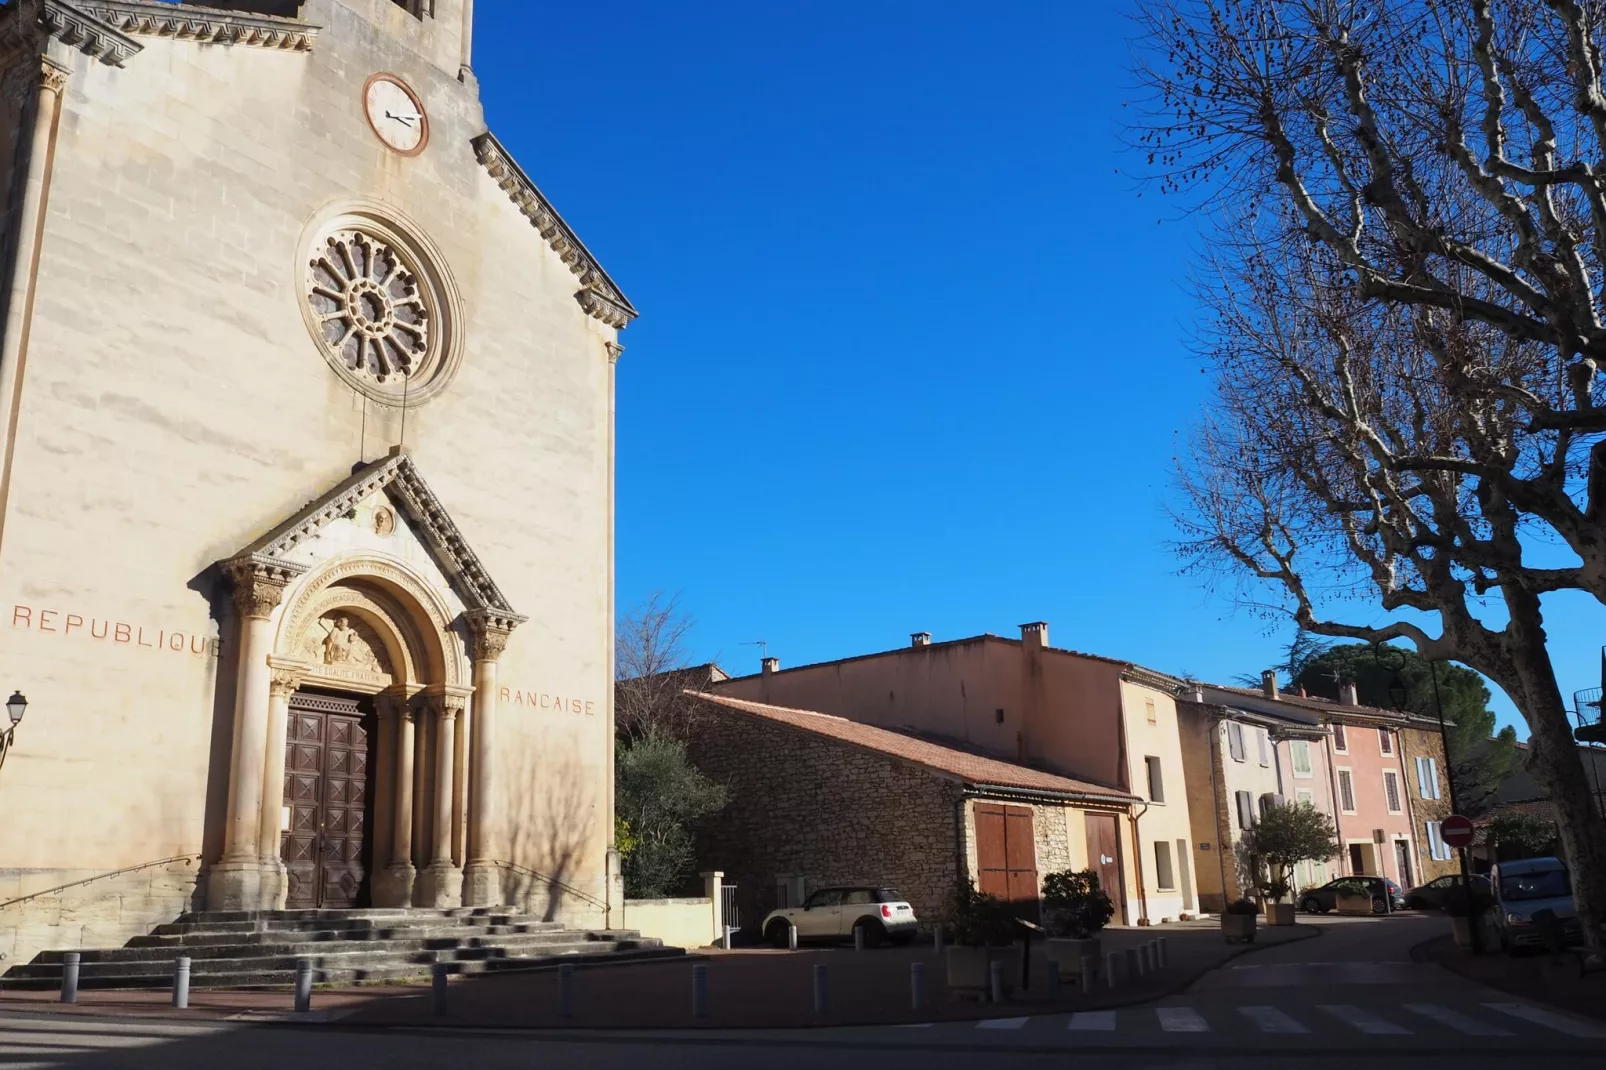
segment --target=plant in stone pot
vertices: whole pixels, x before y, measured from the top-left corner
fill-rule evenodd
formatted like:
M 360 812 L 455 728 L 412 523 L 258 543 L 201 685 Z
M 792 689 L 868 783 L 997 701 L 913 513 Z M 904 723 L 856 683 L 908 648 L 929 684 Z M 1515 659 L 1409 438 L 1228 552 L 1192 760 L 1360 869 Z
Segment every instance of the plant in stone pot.
M 1092 957 L 1095 977 L 1102 959 L 1102 946 L 1098 935 L 1114 914 L 1114 903 L 1101 888 L 1098 873 L 1092 870 L 1049 873 L 1042 882 L 1043 927 L 1048 931 L 1047 958 L 1059 964 L 1061 977 L 1082 978 L 1082 958 Z
M 1492 897 L 1488 894 L 1477 890 L 1470 890 L 1457 882 L 1441 899 L 1443 912 L 1451 919 L 1454 942 L 1461 947 L 1470 947 L 1473 927 L 1481 925 L 1494 904 Z
M 1331 858 L 1339 852 L 1336 829 L 1331 818 L 1317 810 L 1308 801 L 1271 807 L 1261 815 L 1258 823 L 1249 835 L 1249 848 L 1266 864 L 1269 879 L 1259 888 L 1267 901 L 1267 914 L 1275 926 L 1295 925 L 1295 903 L 1284 901 L 1292 889 L 1291 874 L 1298 863 Z
M 946 951 L 946 969 L 950 987 L 962 993 L 985 996 L 989 993 L 991 964 L 1000 961 L 1006 993 L 1011 991 L 1021 969 L 1020 949 L 1016 945 L 1018 927 L 1010 907 L 995 896 L 977 891 L 973 881 L 967 877 L 964 882 L 955 886 L 944 915 L 944 924 L 953 941 Z
M 1372 888 L 1365 882 L 1359 880 L 1344 880 L 1334 886 L 1335 900 L 1335 908 L 1339 913 L 1371 915 L 1374 911 Z
M 1227 904 L 1221 918 L 1221 929 L 1227 942 L 1255 942 L 1260 907 L 1253 900 L 1242 898 Z

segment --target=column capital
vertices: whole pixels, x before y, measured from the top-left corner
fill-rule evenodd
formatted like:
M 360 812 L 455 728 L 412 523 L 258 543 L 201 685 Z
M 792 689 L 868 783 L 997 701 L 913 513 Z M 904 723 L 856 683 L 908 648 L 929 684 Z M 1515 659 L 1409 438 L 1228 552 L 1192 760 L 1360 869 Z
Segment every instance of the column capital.
M 420 697 L 423 704 L 440 719 L 448 721 L 455 719 L 466 709 L 472 690 L 467 688 L 448 687 L 440 690 L 432 690 Z
M 525 618 L 484 608 L 478 608 L 465 611 L 464 618 L 470 636 L 469 651 L 472 661 L 497 660 L 505 650 L 511 633 Z
M 626 347 L 615 341 L 605 341 L 604 343 L 608 356 L 609 364 L 616 364 Z
M 232 586 L 232 593 L 236 609 L 242 617 L 268 618 L 280 603 L 289 584 L 304 571 L 306 567 L 253 555 L 224 561 L 222 568 Z
M 25 104 L 36 91 L 43 92 L 62 93 L 72 69 L 46 55 L 39 55 L 30 60 L 23 60 L 6 72 L 0 83 L 0 96 L 15 105 Z
M 300 688 L 304 682 L 304 678 L 301 673 L 295 670 L 273 667 L 270 685 L 270 693 L 276 698 L 285 698 Z

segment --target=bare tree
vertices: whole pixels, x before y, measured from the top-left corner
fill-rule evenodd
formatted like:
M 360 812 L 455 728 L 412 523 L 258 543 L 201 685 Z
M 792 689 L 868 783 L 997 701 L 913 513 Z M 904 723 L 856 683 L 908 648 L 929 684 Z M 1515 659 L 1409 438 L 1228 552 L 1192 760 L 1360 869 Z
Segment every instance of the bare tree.
M 678 596 L 656 592 L 643 603 L 616 621 L 615 729 L 627 739 L 636 740 L 658 731 L 684 741 L 694 726 L 698 707 L 684 696 L 684 691 L 704 688 L 709 681 L 707 670 L 701 671 L 689 665 L 685 640 L 696 622 L 679 607 Z
M 1425 658 L 1456 660 L 1480 670 L 1510 695 L 1531 730 L 1532 767 L 1556 805 L 1587 937 L 1596 954 L 1606 913 L 1606 832 L 1595 812 L 1546 645 L 1541 596 L 1578 589 L 1606 602 L 1606 410 L 1597 403 L 1606 338 L 1600 307 L 1606 263 L 1606 87 L 1602 81 L 1603 0 L 1139 0 L 1147 48 L 1140 70 L 1156 105 L 1137 135 L 1165 189 L 1203 197 L 1218 224 L 1202 291 L 1214 316 L 1200 338 L 1220 392 L 1182 467 L 1190 512 L 1182 517 L 1191 563 L 1257 581 L 1307 632 L 1376 642 L 1407 638 Z

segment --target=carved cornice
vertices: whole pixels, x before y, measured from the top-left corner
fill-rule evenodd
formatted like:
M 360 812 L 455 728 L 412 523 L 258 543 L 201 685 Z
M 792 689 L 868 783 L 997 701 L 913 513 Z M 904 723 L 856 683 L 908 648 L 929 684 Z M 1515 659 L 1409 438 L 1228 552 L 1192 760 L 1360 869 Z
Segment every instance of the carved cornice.
M 111 66 L 120 67 L 144 49 L 142 45 L 97 17 L 84 2 L 70 3 L 65 0 L 16 0 L 0 13 L 0 41 L 15 47 L 38 48 L 45 40 L 53 38 L 74 49 Z
M 161 37 L 200 43 L 250 46 L 275 50 L 309 52 L 322 27 L 297 19 L 193 6 L 178 7 L 148 0 L 78 0 L 79 6 L 107 25 L 129 35 Z
M 232 584 L 232 592 L 236 608 L 242 617 L 268 618 L 280 603 L 289 584 L 306 570 L 305 566 L 272 559 L 261 554 L 246 553 L 224 562 L 223 571 Z
M 523 618 L 486 609 L 475 609 L 464 612 L 464 619 L 470 633 L 470 656 L 473 661 L 497 660 L 505 650 L 512 631 L 522 622 Z
M 617 329 L 623 329 L 639 314 L 569 226 L 501 144 L 489 131 L 472 140 L 481 163 L 582 284 L 575 297 L 586 313 Z
M 407 520 L 470 612 L 480 609 L 496 619 L 520 624 L 526 618 L 515 612 L 444 507 L 421 476 L 410 456 L 399 450 L 386 459 L 369 464 L 242 551 L 236 558 L 279 562 L 303 540 L 315 536 L 327 523 L 350 514 L 358 504 L 382 489 Z M 289 566 L 304 572 L 305 566 L 297 564 Z

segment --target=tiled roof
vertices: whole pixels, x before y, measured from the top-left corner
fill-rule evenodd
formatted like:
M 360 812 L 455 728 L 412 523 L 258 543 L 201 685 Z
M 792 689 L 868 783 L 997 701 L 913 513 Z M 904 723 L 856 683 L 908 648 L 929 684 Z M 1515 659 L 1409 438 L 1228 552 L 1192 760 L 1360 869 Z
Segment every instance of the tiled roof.
M 1115 803 L 1137 801 L 1136 797 L 1116 789 L 1082 781 L 953 748 L 893 731 L 832 715 L 759 703 L 703 692 L 687 693 L 715 706 L 834 739 L 955 776 L 971 784 L 1000 786 L 1027 790 L 1101 797 Z
M 1268 698 L 1261 689 L 1211 684 L 1200 684 L 1204 690 L 1240 696 L 1276 707 L 1290 707 L 1328 717 L 1354 717 L 1386 721 L 1398 724 L 1404 722 L 1413 724 L 1438 726 L 1436 720 L 1408 712 L 1404 713 L 1361 705 L 1347 705 L 1337 701 L 1314 696 L 1307 696 L 1281 691 L 1276 699 Z

